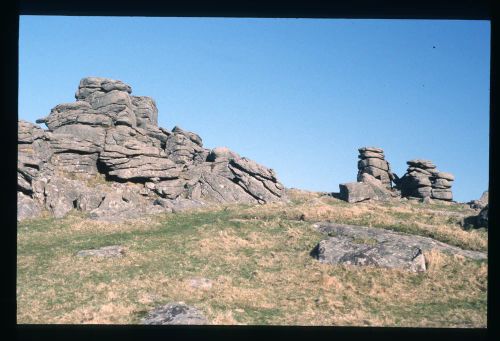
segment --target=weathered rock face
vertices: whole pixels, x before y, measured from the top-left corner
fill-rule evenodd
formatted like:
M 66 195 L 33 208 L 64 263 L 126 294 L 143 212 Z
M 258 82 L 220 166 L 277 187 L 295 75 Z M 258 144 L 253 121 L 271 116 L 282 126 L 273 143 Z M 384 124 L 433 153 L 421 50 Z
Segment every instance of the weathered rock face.
M 418 236 L 395 232 L 378 228 L 357 226 L 329 223 L 320 223 L 313 225 L 318 231 L 328 235 L 329 239 L 321 240 L 311 254 L 321 262 L 331 264 L 342 264 L 360 266 L 372 265 L 377 267 L 394 268 L 417 272 L 426 270 L 425 260 L 423 252 L 435 250 L 445 253 L 459 255 L 478 260 L 486 259 L 487 255 L 482 252 L 465 250 L 435 240 L 431 238 Z
M 404 197 L 425 198 L 429 197 L 433 199 L 449 201 L 453 199 L 451 187 L 455 177 L 450 173 L 440 172 L 432 162 L 428 160 L 415 159 L 407 162 L 409 166 L 405 175 L 398 181 L 398 186 L 401 191 L 401 195 Z
M 243 202 L 248 203 L 263 203 L 285 199 L 284 187 L 278 180 L 274 171 L 241 156 L 225 147 L 219 147 L 211 150 L 204 148 L 200 136 L 176 126 L 170 131 L 157 126 L 158 110 L 153 99 L 143 96 L 131 96 L 132 88 L 121 81 L 95 77 L 88 77 L 81 80 L 75 96 L 78 101 L 58 105 L 52 109 L 49 115 L 36 121 L 47 125 L 47 131 L 29 122 L 19 121 L 18 142 L 18 187 L 21 212 L 18 218 L 33 217 L 40 212 L 39 207 L 44 207 L 57 217 L 61 217 L 74 209 L 91 212 L 91 217 L 133 216 L 150 212 L 173 211 L 202 206 L 208 203 Z M 91 179 L 105 175 L 107 181 L 96 186 Z

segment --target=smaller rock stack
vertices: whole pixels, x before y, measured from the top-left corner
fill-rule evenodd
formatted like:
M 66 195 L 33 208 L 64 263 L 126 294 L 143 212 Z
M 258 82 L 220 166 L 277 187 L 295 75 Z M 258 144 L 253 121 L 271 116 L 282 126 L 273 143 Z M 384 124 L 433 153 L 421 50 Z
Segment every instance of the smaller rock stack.
M 358 149 L 359 153 L 358 169 L 357 182 L 363 182 L 363 174 L 368 174 L 379 180 L 388 188 L 392 187 L 391 183 L 394 179 L 394 176 L 390 169 L 390 165 L 385 159 L 384 152 L 382 149 L 374 147 L 363 147 Z
M 428 198 L 449 201 L 453 199 L 451 187 L 455 177 L 451 173 L 441 172 L 437 170 L 436 166 L 429 160 L 414 159 L 407 162 L 409 166 L 405 175 L 399 180 L 399 185 L 402 197 Z
M 363 147 L 358 149 L 359 154 L 357 182 L 339 184 L 340 191 L 339 195 L 341 199 L 351 203 L 367 200 L 387 201 L 394 197 L 398 197 L 400 193 L 392 188 L 392 182 L 396 180 L 397 176 L 391 172 L 389 162 L 385 160 L 384 151 L 376 147 Z

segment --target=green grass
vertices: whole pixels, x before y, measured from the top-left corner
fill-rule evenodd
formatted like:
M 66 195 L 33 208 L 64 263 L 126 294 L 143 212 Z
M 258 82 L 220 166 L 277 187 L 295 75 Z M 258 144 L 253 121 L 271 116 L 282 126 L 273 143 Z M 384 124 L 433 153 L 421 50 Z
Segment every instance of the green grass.
M 404 221 L 418 222 L 422 214 L 431 214 L 420 207 L 411 214 L 413 207 L 399 205 L 354 208 L 330 198 L 316 196 L 314 200 L 306 197 L 286 205 L 246 205 L 157 216 L 123 223 L 101 223 L 89 220 L 84 215 L 74 214 L 62 219 L 47 218 L 20 223 L 18 227 L 18 254 L 17 283 L 18 323 L 138 323 L 150 309 L 169 302 L 180 301 L 197 306 L 213 324 L 341 325 L 415 326 L 442 327 L 486 327 L 486 311 L 487 263 L 437 254 L 429 254 L 429 270 L 422 274 L 370 267 L 362 268 L 321 264 L 310 256 L 310 252 L 325 236 L 314 230 L 311 222 L 322 215 L 345 222 L 382 224 L 380 215 L 385 213 L 389 222 L 402 221 L 400 229 L 408 228 Z M 76 251 L 114 244 L 123 245 L 126 250 L 125 257 L 113 259 L 80 258 L 75 256 Z M 466 231 L 455 239 L 470 247 L 487 236 Z M 213 281 L 212 289 L 193 289 L 188 284 L 189 278 L 204 277 Z M 446 239 L 454 233 L 454 227 L 438 217 L 434 223 L 442 229 L 436 236 Z M 416 224 L 413 231 L 426 234 L 426 230 Z M 298 219 L 301 213 L 306 215 L 305 222 Z M 363 243 L 374 242 L 370 240 L 359 240 Z

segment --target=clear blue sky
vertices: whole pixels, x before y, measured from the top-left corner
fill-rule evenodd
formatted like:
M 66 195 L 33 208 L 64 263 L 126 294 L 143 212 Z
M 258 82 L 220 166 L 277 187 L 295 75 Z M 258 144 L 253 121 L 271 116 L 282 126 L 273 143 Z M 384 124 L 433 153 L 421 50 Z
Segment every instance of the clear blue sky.
M 59 103 L 72 102 L 79 80 L 86 76 L 102 76 L 121 80 L 132 86 L 133 94 L 153 97 L 159 107 L 159 125 L 169 129 L 176 125 L 200 134 L 206 147 L 227 146 L 240 154 L 276 170 L 280 179 L 286 186 L 321 191 L 339 191 L 338 183 L 355 181 L 357 172 L 357 148 L 364 146 L 382 147 L 393 169 L 400 177 L 405 173 L 407 159 L 422 158 L 433 160 L 440 170 L 455 173 L 454 200 L 465 201 L 478 198 L 488 185 L 490 23 L 486 21 L 372 20 L 185 18 L 138 18 L 22 16 L 20 22 L 19 53 L 19 118 L 33 122 Z

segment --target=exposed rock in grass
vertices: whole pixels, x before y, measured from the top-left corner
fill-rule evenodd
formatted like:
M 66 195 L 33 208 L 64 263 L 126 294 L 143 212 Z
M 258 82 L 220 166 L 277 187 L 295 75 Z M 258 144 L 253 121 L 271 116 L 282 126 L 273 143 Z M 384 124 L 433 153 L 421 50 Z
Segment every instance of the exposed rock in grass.
M 426 270 L 425 260 L 421 249 L 415 246 L 409 246 L 395 242 L 377 242 L 374 244 L 369 243 L 346 236 L 338 236 L 327 239 L 320 242 L 317 247 L 317 257 L 320 262 L 331 264 L 341 264 L 363 266 L 370 265 L 379 267 L 394 268 L 409 270 L 415 272 L 421 272 Z
M 121 246 L 117 245 L 114 245 L 110 246 L 102 247 L 98 249 L 94 249 L 84 250 L 78 251 L 76 255 L 80 257 L 85 257 L 89 256 L 96 257 L 103 257 L 108 258 L 123 257 L 125 253 L 125 249 Z
M 413 271 L 425 271 L 425 260 L 422 253 L 427 251 L 434 250 L 450 254 L 459 255 L 478 260 L 488 258 L 484 252 L 464 250 L 430 238 L 400 233 L 378 228 L 327 223 L 320 223 L 313 225 L 317 230 L 330 236 L 330 238 L 320 242 L 313 251 L 312 255 L 322 262 L 332 264 L 371 265 L 390 268 L 398 268 Z
M 205 316 L 197 308 L 181 303 L 170 303 L 166 305 L 156 308 L 150 312 L 148 314 L 141 322 L 147 325 L 204 325 L 209 324 Z

